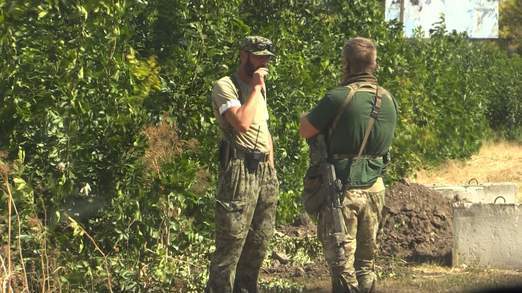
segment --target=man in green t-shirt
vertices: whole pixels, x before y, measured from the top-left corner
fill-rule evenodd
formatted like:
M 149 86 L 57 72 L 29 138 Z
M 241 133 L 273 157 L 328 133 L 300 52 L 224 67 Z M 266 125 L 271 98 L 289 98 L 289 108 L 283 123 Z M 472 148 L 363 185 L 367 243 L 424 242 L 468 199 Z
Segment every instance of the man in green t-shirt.
M 334 237 L 332 214 L 326 203 L 318 213 L 318 236 L 322 244 L 331 275 L 333 292 L 372 292 L 375 287 L 376 275 L 374 271 L 374 260 L 377 250 L 376 236 L 384 202 L 383 170 L 387 161 L 387 156 L 394 134 L 397 117 L 397 110 L 395 100 L 388 91 L 378 85 L 374 73 L 377 67 L 377 51 L 373 41 L 365 38 L 358 37 L 348 40 L 343 49 L 343 79 L 341 85 L 329 91 L 309 113 L 301 117 L 300 126 L 300 135 L 308 139 L 322 133 L 326 138 L 328 153 L 328 161 L 334 165 L 337 178 L 342 181 L 341 202 L 342 217 L 341 226 L 343 232 Z M 338 239 L 340 234 L 343 239 Z
M 274 55 L 271 41 L 261 36 L 249 36 L 244 39 L 240 47 L 240 65 L 233 75 L 221 78 L 214 85 L 211 96 L 213 111 L 222 133 L 222 139 L 220 147 L 220 160 L 219 179 L 215 210 L 215 235 L 216 249 L 210 265 L 206 292 L 221 293 L 244 292 L 252 293 L 258 292 L 257 285 L 260 268 L 270 239 L 274 231 L 278 186 L 274 163 L 272 140 L 268 127 L 267 98 L 265 84 L 269 62 Z

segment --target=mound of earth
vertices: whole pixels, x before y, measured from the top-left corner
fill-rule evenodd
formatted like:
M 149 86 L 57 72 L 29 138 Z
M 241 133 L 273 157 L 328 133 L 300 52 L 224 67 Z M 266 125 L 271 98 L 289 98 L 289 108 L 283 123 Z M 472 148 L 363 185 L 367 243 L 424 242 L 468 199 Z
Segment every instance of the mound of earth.
M 387 189 L 381 229 L 378 238 L 380 242 L 381 256 L 389 256 L 398 257 L 410 261 L 435 261 L 449 264 L 451 260 L 452 232 L 452 212 L 451 201 L 437 192 L 418 184 L 408 184 L 399 182 Z

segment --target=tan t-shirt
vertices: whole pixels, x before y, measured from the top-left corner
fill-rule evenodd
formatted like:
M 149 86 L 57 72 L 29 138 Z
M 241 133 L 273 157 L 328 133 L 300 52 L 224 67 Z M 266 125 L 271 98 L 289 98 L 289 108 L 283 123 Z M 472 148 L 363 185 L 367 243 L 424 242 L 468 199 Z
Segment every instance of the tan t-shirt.
M 269 153 L 269 146 L 270 134 L 268 128 L 268 112 L 266 102 L 266 96 L 260 99 L 250 128 L 244 133 L 237 133 L 224 116 L 225 112 L 232 107 L 241 107 L 241 101 L 245 101 L 252 90 L 249 85 L 236 78 L 239 85 L 242 97 L 239 100 L 239 94 L 231 78 L 227 76 L 218 80 L 214 85 L 211 96 L 214 114 L 224 135 L 231 136 L 235 144 L 247 149 L 255 149 L 262 152 Z

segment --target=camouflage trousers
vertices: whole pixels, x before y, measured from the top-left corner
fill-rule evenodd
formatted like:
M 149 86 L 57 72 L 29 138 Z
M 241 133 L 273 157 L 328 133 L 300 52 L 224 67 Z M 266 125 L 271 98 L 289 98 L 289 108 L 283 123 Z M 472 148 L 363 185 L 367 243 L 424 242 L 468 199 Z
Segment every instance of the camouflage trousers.
M 278 183 L 274 168 L 267 162 L 261 162 L 255 171 L 247 170 L 244 159 L 232 159 L 225 170 L 221 170 L 215 209 L 215 232 L 216 250 L 210 264 L 209 275 L 206 292 L 218 293 L 245 292 L 251 293 L 258 292 L 257 284 L 260 268 L 265 255 L 268 244 L 274 232 L 278 187 Z
M 322 208 L 319 215 L 317 233 L 322 244 L 324 253 L 331 275 L 333 292 L 350 292 L 347 287 L 356 288 L 361 292 L 369 292 L 376 279 L 374 267 L 374 260 L 378 249 L 376 240 L 379 224 L 384 203 L 384 190 L 375 192 L 370 189 L 352 189 L 345 192 L 342 201 L 342 212 L 344 220 L 344 233 L 334 233 L 331 207 L 326 206 Z

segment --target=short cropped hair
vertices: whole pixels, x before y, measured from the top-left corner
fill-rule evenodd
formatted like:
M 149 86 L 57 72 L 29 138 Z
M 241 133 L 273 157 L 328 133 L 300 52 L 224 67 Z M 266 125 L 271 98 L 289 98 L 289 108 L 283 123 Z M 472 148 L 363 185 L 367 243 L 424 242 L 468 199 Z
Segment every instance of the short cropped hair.
M 356 37 L 351 39 L 346 42 L 342 52 L 343 66 L 343 85 L 347 79 L 349 75 L 360 73 L 373 73 L 376 68 L 376 64 L 375 60 L 377 52 L 376 44 L 370 39 L 361 37 Z

